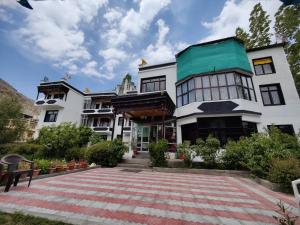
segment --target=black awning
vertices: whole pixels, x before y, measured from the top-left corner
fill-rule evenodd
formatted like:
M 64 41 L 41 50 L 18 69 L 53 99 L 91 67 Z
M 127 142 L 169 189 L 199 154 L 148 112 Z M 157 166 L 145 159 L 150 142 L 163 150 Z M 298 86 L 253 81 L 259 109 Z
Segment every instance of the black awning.
M 163 92 L 142 93 L 134 95 L 126 95 L 113 97 L 111 102 L 117 114 L 121 113 L 125 113 L 127 115 L 132 118 L 151 117 L 158 116 L 171 117 L 173 114 L 175 109 L 175 105 L 170 97 L 166 91 L 161 91 Z

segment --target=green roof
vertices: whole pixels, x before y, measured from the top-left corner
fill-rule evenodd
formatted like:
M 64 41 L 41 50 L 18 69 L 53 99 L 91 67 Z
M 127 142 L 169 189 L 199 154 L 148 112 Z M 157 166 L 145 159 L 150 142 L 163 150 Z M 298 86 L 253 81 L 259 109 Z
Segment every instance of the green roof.
M 250 65 L 248 59 L 247 54 L 242 42 L 238 39 L 233 37 L 232 38 L 228 38 L 200 44 L 193 45 L 180 52 L 176 55 L 177 67 L 177 79 L 178 81 L 185 78 L 190 75 L 207 73 L 222 70 L 239 69 L 249 73 L 252 73 Z

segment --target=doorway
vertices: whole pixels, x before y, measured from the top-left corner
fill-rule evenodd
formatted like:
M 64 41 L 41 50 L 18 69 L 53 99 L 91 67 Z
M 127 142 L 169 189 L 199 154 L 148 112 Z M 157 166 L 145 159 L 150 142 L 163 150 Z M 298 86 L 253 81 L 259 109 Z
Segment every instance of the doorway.
M 137 145 L 138 151 L 144 152 L 148 152 L 148 150 L 150 139 L 150 126 L 138 126 L 137 129 Z

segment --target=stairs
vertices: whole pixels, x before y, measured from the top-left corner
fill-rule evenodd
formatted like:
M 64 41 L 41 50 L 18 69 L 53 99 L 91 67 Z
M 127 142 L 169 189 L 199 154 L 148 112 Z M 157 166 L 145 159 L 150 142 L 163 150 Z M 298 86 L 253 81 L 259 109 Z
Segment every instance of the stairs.
M 137 168 L 141 168 L 141 169 L 145 168 L 149 168 L 150 163 L 149 154 L 147 153 L 141 153 L 137 155 L 136 158 L 128 159 L 124 159 L 122 163 L 118 164 L 118 167 Z

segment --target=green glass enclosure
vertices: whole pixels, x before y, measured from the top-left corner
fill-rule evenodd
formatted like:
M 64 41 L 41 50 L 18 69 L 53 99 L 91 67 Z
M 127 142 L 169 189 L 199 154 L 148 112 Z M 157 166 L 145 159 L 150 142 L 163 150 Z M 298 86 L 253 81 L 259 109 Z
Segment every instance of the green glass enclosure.
M 178 81 L 185 78 L 190 75 L 197 74 L 205 73 L 222 70 L 238 68 L 251 73 L 251 68 L 248 59 L 246 51 L 242 43 L 234 38 L 227 38 L 229 39 L 224 39 L 217 42 L 207 43 L 191 46 L 185 50 L 179 53 L 176 58 L 177 64 L 177 79 Z

